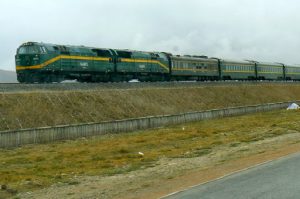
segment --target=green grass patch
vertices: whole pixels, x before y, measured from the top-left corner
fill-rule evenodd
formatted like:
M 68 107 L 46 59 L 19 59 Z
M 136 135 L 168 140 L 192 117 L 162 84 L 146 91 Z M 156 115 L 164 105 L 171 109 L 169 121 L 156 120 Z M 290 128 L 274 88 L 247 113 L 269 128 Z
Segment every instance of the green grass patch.
M 242 116 L 204 121 L 150 130 L 116 135 L 108 135 L 86 139 L 80 139 L 73 141 L 68 141 L 43 145 L 32 145 L 12 150 L 0 150 L 0 184 L 4 184 L 20 192 L 33 190 L 42 188 L 58 182 L 71 185 L 75 185 L 80 182 L 73 180 L 73 176 L 88 175 L 96 175 L 101 176 L 127 173 L 136 170 L 155 166 L 155 165 L 160 158 L 190 158 L 199 157 L 210 154 L 216 147 L 220 146 L 237 147 L 243 143 L 249 143 L 285 134 L 288 132 L 298 132 L 294 129 L 300 129 L 300 111 L 284 111 L 286 110 Z

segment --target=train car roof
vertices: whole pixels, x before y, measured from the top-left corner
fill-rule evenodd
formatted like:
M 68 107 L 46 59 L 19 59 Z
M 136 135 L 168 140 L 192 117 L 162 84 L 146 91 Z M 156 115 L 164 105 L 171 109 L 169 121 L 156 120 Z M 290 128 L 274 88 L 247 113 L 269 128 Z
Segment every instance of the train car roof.
M 286 65 L 285 66 L 285 67 L 289 67 L 300 68 L 300 65 L 292 64 L 288 64 Z
M 277 66 L 281 66 L 284 64 L 279 63 L 265 62 L 256 62 L 259 66 L 259 64 L 264 65 L 270 65 Z
M 236 60 L 224 59 L 219 60 L 222 62 L 237 63 L 249 64 L 253 64 L 253 62 L 252 61 L 240 60 Z
M 202 58 L 194 56 L 176 56 L 172 55 L 171 58 L 177 60 L 175 59 L 179 60 L 183 60 L 194 61 L 212 61 L 217 62 L 217 59 L 207 58 Z

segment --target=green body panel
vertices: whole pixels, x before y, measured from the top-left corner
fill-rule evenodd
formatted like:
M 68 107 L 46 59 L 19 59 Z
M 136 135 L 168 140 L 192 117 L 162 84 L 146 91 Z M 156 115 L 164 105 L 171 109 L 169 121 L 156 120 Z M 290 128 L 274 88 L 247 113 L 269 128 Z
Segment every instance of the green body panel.
M 250 79 L 254 79 L 256 78 L 255 69 L 255 65 L 254 63 L 244 62 L 242 61 L 240 62 L 226 61 L 222 60 L 220 66 L 221 64 L 221 69 L 222 79 L 246 79 L 244 80 Z
M 258 79 L 275 80 L 277 80 L 284 79 L 283 72 L 283 65 L 277 64 L 269 64 L 257 63 L 257 73 Z
M 172 75 L 178 77 L 178 76 L 191 77 L 205 77 L 209 78 L 214 79 L 218 78 L 219 74 L 218 67 L 218 61 L 213 59 L 209 59 L 190 57 L 171 57 Z
M 115 72 L 124 73 L 169 73 L 169 68 L 167 60 L 168 59 L 161 54 L 157 53 L 150 53 L 144 52 L 134 51 L 127 57 L 120 57 L 118 60 L 117 67 L 117 71 Z
M 298 66 L 285 66 L 286 74 L 286 79 L 289 80 L 300 80 L 300 67 Z

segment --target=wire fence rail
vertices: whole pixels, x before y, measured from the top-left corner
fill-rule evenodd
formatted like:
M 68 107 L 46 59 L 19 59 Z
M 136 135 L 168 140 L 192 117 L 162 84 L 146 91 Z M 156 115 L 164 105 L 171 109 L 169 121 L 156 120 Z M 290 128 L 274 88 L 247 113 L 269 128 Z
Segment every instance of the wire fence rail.
M 241 115 L 258 112 L 262 112 L 285 108 L 293 102 L 281 102 L 279 103 L 273 103 L 239 107 L 235 107 L 223 109 L 219 109 L 197 112 L 191 112 L 173 115 L 166 115 L 145 117 L 133 119 L 120 120 L 96 123 L 91 123 L 72 125 L 68 125 L 48 127 L 10 131 L 4 131 L 0 132 L 0 148 L 13 148 L 28 144 L 38 144 L 49 143 L 61 140 L 68 140 L 85 137 L 96 136 L 107 134 L 111 134 L 122 133 L 153 128 L 198 121 L 216 118 Z M 294 101 L 297 103 L 300 101 Z

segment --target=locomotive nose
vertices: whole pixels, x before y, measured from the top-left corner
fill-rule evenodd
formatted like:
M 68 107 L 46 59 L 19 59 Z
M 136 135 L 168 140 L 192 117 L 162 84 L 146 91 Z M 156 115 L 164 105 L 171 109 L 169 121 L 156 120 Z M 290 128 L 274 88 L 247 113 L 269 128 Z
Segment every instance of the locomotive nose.
M 39 64 L 40 56 L 38 54 L 32 55 L 26 54 L 28 55 L 23 54 L 25 55 L 17 55 L 16 58 L 16 63 L 17 65 L 26 66 L 31 66 Z

